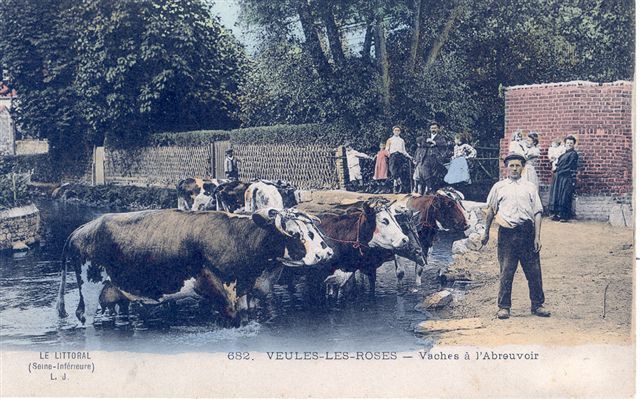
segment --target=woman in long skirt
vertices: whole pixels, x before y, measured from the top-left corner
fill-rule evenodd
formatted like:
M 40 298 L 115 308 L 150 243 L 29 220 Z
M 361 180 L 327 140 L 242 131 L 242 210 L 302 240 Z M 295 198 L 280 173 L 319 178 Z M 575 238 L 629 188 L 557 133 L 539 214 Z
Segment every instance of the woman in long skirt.
M 466 160 L 477 157 L 477 151 L 472 146 L 468 144 L 466 139 L 463 135 L 459 134 L 455 136 L 455 144 L 451 160 L 448 171 L 444 179 L 445 182 L 449 184 L 454 184 L 463 182 L 470 183 L 470 177 L 468 161 Z
M 576 142 L 575 136 L 567 136 L 564 141 L 566 152 L 560 156 L 553 177 L 553 182 L 550 191 L 549 209 L 553 216 L 553 220 L 558 220 L 565 222 L 573 216 L 572 204 L 579 158 L 578 154 L 574 149 Z

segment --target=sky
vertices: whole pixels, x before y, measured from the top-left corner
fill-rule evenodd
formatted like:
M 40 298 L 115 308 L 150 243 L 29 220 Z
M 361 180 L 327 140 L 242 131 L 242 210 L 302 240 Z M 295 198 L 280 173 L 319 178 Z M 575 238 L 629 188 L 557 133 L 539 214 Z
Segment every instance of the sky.
M 235 37 L 241 42 L 251 49 L 255 43 L 255 41 L 251 40 L 250 35 L 242 28 L 238 24 L 240 8 L 236 0 L 215 0 L 212 10 L 215 15 L 219 16 L 223 25 L 232 31 Z

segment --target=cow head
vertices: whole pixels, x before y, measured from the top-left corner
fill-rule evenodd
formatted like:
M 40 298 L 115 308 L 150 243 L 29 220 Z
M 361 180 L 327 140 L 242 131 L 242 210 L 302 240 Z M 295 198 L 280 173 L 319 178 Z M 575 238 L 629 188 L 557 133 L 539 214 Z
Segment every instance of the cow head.
M 375 227 L 372 239 L 367 243 L 371 247 L 379 247 L 387 249 L 397 249 L 405 246 L 409 241 L 408 237 L 404 234 L 395 217 L 389 207 L 391 205 L 388 200 L 381 198 L 375 198 L 367 201 L 363 204 L 363 210 L 367 220 L 375 219 Z
M 426 266 L 426 259 L 424 251 L 420 241 L 417 227 L 420 221 L 420 212 L 413 210 L 409 210 L 405 205 L 393 204 L 391 210 L 403 231 L 403 232 L 408 238 L 408 244 L 395 252 L 401 256 L 409 259 L 421 266 Z
M 278 210 L 273 208 L 257 210 L 252 216 L 253 221 L 258 225 L 264 228 L 273 228 L 285 237 L 285 250 L 281 261 L 288 266 L 310 266 L 329 259 L 333 254 L 332 249 L 326 244 L 323 236 L 314 224 L 318 219 L 294 208 Z
M 442 229 L 460 231 L 466 230 L 468 226 L 467 214 L 462 205 L 463 195 L 459 192 L 451 188 L 445 188 L 437 191 L 435 197 L 434 205 L 436 212 L 436 221 Z
M 208 194 L 205 190 L 201 190 L 199 194 L 194 198 L 193 203 L 191 210 L 193 211 L 216 210 L 216 205 L 215 198 L 211 195 Z

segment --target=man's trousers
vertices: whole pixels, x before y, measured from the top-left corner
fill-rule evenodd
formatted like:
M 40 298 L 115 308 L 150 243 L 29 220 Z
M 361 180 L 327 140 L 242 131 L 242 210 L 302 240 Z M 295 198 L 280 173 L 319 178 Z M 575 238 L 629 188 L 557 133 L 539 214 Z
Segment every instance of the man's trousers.
M 511 296 L 513 279 L 519 263 L 520 263 L 528 282 L 532 310 L 536 308 L 544 303 L 544 299 L 539 252 L 535 252 L 534 241 L 535 243 L 535 230 L 533 222 L 530 221 L 511 229 L 500 226 L 498 230 L 498 242 L 497 247 L 498 259 L 500 266 L 500 285 L 498 303 L 498 308 L 511 308 Z

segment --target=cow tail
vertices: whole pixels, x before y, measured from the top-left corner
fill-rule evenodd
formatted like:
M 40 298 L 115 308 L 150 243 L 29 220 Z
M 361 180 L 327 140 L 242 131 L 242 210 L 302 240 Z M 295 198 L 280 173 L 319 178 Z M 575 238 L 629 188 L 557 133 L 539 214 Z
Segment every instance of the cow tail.
M 64 297 L 66 285 L 67 263 L 67 252 L 71 236 L 71 234 L 67 239 L 64 245 L 62 253 L 61 281 L 59 289 L 57 305 L 56 306 L 59 318 L 66 318 L 68 315 L 65 309 Z

